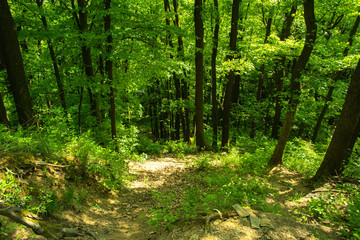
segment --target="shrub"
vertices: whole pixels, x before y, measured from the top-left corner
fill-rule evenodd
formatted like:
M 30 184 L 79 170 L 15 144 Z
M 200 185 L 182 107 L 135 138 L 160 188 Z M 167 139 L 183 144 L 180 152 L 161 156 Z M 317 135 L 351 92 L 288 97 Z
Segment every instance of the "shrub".
M 360 194 L 358 193 L 356 193 L 354 197 L 351 200 L 351 202 L 348 207 L 348 214 L 349 214 L 348 218 L 348 222 L 347 224 L 351 232 L 352 237 L 356 239 L 360 239 Z
M 286 147 L 283 160 L 285 167 L 296 171 L 304 174 L 308 177 L 314 174 L 319 167 L 323 159 L 323 154 L 317 152 L 314 145 L 310 142 L 297 138 L 292 141 L 289 141 Z

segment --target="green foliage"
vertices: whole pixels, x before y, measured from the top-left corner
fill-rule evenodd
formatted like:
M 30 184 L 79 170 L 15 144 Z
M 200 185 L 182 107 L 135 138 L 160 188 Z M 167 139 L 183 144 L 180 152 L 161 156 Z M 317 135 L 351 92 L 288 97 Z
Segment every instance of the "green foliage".
M 136 148 L 137 152 L 142 153 L 144 153 L 152 155 L 157 155 L 161 153 L 164 147 L 159 143 L 158 142 L 154 142 L 150 139 L 146 137 L 140 136 L 138 139 L 138 144 L 137 142 Z
M 76 172 L 71 173 L 77 177 L 86 177 L 86 174 L 99 176 L 100 182 L 110 189 L 116 189 L 120 188 L 123 184 L 123 176 L 125 171 L 127 167 L 125 160 L 125 155 L 117 153 L 109 148 L 104 148 L 91 139 L 90 131 L 89 132 L 79 137 L 73 138 L 71 142 L 67 146 L 66 150 L 70 156 L 75 156 L 81 165 L 80 172 L 81 175 L 76 174 Z
M 273 191 L 264 179 L 257 177 L 253 177 L 249 179 L 246 179 L 237 175 L 229 170 L 224 170 L 220 172 L 214 172 L 211 174 L 207 174 L 207 176 L 204 176 L 203 180 L 207 186 L 208 186 L 203 200 L 206 206 L 210 209 L 214 207 L 223 208 L 231 208 L 232 205 L 236 203 L 244 205 L 245 204 L 250 204 L 250 206 L 257 206 L 261 208 L 262 203 L 268 194 L 273 193 Z
M 320 165 L 323 159 L 323 153 L 318 152 L 315 147 L 312 143 L 301 139 L 297 138 L 287 143 L 283 160 L 284 165 L 288 168 L 304 174 L 308 177 L 314 174 Z
M 175 154 L 175 156 L 181 158 L 185 156 L 186 155 L 194 153 L 197 151 L 195 147 L 192 145 L 191 144 L 180 141 L 170 141 L 165 144 L 165 149 L 170 153 Z
M 328 220 L 332 220 L 337 212 L 336 208 L 332 203 L 331 205 L 332 198 L 332 194 L 327 194 L 329 195 L 321 195 L 320 194 L 318 198 L 311 198 L 307 205 L 307 210 L 311 217 L 321 221 Z
M 19 206 L 30 211 L 40 215 L 48 214 L 53 212 L 57 210 L 59 206 L 57 197 L 54 191 L 46 189 L 41 190 L 32 195 L 31 193 L 35 193 L 30 186 L 30 192 L 28 192 L 22 187 L 18 181 L 11 172 L 6 172 L 4 177 L 0 179 L 0 191 L 1 195 L 0 200 L 7 204 L 15 206 Z
M 65 207 L 69 208 L 70 207 L 74 204 L 73 203 L 75 196 L 75 189 L 72 185 L 68 186 L 65 190 L 65 192 L 64 192 L 62 201 Z
M 202 156 L 198 158 L 194 158 L 193 161 L 194 167 L 198 169 L 199 171 L 203 171 L 207 170 L 211 166 L 210 159 L 208 155 L 203 155 L 205 156 Z
M 31 197 L 26 194 L 19 183 L 17 178 L 15 178 L 14 173 L 10 171 L 7 171 L 0 179 L 0 200 L 11 205 L 26 207 L 32 199 Z
M 175 210 L 174 212 L 172 207 L 174 198 L 175 198 L 175 194 L 174 193 L 170 193 L 167 195 L 163 193 L 158 193 L 153 190 L 151 193 L 156 202 L 155 207 L 152 211 L 151 215 L 148 221 L 147 222 L 152 226 L 157 228 L 161 226 L 164 226 L 170 229 L 172 228 L 172 224 L 177 220 L 178 216 Z
M 342 174 L 345 176 L 360 178 L 360 146 L 359 142 L 357 142 L 354 147 L 351 157 L 350 156 L 349 163 L 344 167 L 344 171 Z
M 165 226 L 169 228 L 178 219 L 182 219 L 189 220 L 210 212 L 214 209 L 224 210 L 225 209 L 231 209 L 234 204 L 249 205 L 252 207 L 259 208 L 265 211 L 279 212 L 278 206 L 272 207 L 264 203 L 264 199 L 270 194 L 274 193 L 270 186 L 266 183 L 264 179 L 257 177 L 247 179 L 239 176 L 232 170 L 228 168 L 222 169 L 214 169 L 207 165 L 206 171 L 202 171 L 191 177 L 194 184 L 189 185 L 183 194 L 183 199 L 178 207 L 174 201 L 176 193 L 172 192 L 168 194 L 151 192 L 157 203 L 148 221 L 153 226 Z
M 2 147 L 2 151 L 5 152 L 11 152 L 23 150 L 29 148 L 29 146 L 33 146 L 34 141 L 33 140 L 29 131 L 24 130 L 22 127 L 18 127 L 17 131 L 13 130 L 9 130 L 5 125 L 1 124 L 0 125 L 0 143 Z
M 350 231 L 350 236 L 351 234 L 354 239 L 360 239 L 360 194 L 357 190 L 351 198 L 349 202 L 350 202 L 348 206 L 348 219 L 347 226 L 349 227 Z
M 264 167 L 265 167 L 273 152 L 276 143 L 272 140 L 268 139 L 265 137 L 261 137 L 253 139 L 245 136 L 241 136 L 237 141 L 236 147 L 230 149 L 229 153 L 220 156 L 219 159 L 221 165 L 226 166 L 235 165 L 237 170 L 239 174 L 251 173 L 256 174 L 260 174 L 264 171 Z

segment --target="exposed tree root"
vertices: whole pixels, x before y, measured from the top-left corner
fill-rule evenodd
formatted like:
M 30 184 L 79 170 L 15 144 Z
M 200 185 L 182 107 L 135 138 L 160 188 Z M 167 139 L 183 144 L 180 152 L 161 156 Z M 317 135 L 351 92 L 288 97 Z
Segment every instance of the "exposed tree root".
M 92 232 L 79 227 L 69 228 L 57 223 L 51 223 L 44 221 L 40 219 L 35 215 L 30 212 L 15 206 L 11 206 L 6 208 L 0 208 L 0 216 L 1 215 L 7 217 L 20 224 L 32 229 L 37 235 L 41 235 L 49 239 L 61 239 L 65 237 L 76 237 L 88 235 L 93 237 L 96 240 L 105 240 L 96 233 Z M 4 206 L 0 204 L 0 207 Z

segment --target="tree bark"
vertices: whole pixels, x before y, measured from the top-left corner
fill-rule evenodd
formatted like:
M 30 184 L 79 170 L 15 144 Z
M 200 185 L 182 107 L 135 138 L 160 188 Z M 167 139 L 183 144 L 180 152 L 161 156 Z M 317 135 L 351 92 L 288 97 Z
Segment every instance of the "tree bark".
M 333 84 L 328 90 L 327 96 L 326 96 L 325 100 L 324 105 L 317 120 L 316 124 L 314 128 L 313 133 L 311 140 L 315 144 L 321 125 L 329 106 L 329 104 L 332 100 L 332 94 L 335 88 L 335 83 L 342 78 L 342 74 L 340 70 L 336 72 Z M 360 23 L 360 15 L 358 15 L 355 22 L 353 27 L 350 32 L 348 40 L 348 43 L 345 48 L 343 52 L 343 56 L 346 57 L 348 54 L 349 50 L 352 45 L 353 41 L 353 39 L 356 33 Z
M 213 39 L 213 45 L 211 63 L 211 68 L 212 90 L 211 89 L 212 96 L 212 117 L 213 135 L 212 146 L 215 150 L 217 149 L 218 127 L 218 113 L 217 92 L 217 74 L 216 63 L 218 47 L 219 36 L 220 20 L 220 15 L 219 11 L 218 0 L 214 0 L 215 16 L 215 25 Z
M 230 126 L 231 104 L 232 102 L 232 97 L 233 87 L 235 80 L 235 72 L 232 68 L 227 76 L 228 81 L 225 87 L 225 93 L 223 107 L 223 111 L 222 134 L 222 140 L 221 147 L 226 150 L 229 146 Z M 231 29 L 230 36 L 230 47 L 231 55 L 227 56 L 227 59 L 231 61 L 234 59 L 234 55 L 236 51 L 237 35 L 239 15 L 239 8 L 241 0 L 233 0 L 232 9 Z
M 280 137 L 276 146 L 273 154 L 268 164 L 268 167 L 271 168 L 279 164 L 282 164 L 282 158 L 284 150 L 290 134 L 292 123 L 293 122 L 299 101 L 301 88 L 300 85 L 300 80 L 303 70 L 304 70 L 309 59 L 315 43 L 316 38 L 317 30 L 316 22 L 314 12 L 314 0 L 306 0 L 304 3 L 304 15 L 306 27 L 306 36 L 304 46 L 300 55 L 292 71 L 290 90 L 290 99 L 288 105 L 288 109 L 282 128 L 281 132 Z
M 335 131 L 325 155 L 324 159 L 321 165 L 312 180 L 319 180 L 325 177 L 332 176 L 336 175 L 341 173 L 341 170 L 344 164 L 344 161 L 348 155 L 348 152 L 352 150 L 353 146 L 351 146 L 353 139 L 352 139 L 355 135 L 358 136 L 359 127 L 357 127 L 360 119 L 360 59 L 351 80 L 344 103 Z
M 2 53 L 2 57 L 5 62 L 8 78 L 10 85 L 10 90 L 14 98 L 17 113 L 19 122 L 23 127 L 28 127 L 34 123 L 34 112 L 33 108 L 32 101 L 26 79 L 26 76 L 24 68 L 23 61 L 16 32 L 13 18 L 11 14 L 9 6 L 6 0 L 0 0 L 0 50 Z
M 196 78 L 195 77 L 196 82 L 195 91 L 195 105 L 196 117 L 195 121 L 196 123 L 196 143 L 197 147 L 200 151 L 205 149 L 209 149 L 208 145 L 205 138 L 203 122 L 203 83 L 204 79 L 203 74 L 203 62 L 204 40 L 204 30 L 202 18 L 202 0 L 195 0 L 194 18 L 195 24 L 195 31 L 196 43 L 195 56 Z

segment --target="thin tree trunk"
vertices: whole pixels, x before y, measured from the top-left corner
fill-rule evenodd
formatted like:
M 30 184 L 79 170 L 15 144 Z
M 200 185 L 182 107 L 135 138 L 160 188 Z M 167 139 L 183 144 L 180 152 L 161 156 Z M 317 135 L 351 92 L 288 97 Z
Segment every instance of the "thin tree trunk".
M 81 112 L 82 108 L 83 96 L 84 88 L 82 87 L 80 87 L 79 105 L 78 106 L 78 120 L 79 134 L 83 133 L 82 132 L 82 123 Z
M 325 99 L 324 105 L 318 118 L 316 124 L 314 128 L 313 134 L 311 139 L 313 143 L 315 143 L 321 126 L 321 124 L 324 118 L 329 106 L 329 104 L 332 100 L 332 94 L 335 88 L 335 83 L 342 78 L 342 74 L 340 70 L 336 72 L 333 85 L 328 89 L 328 91 L 327 95 Z M 352 45 L 353 41 L 353 39 L 356 33 L 360 23 L 360 15 L 358 15 L 355 22 L 353 27 L 349 34 L 348 43 L 345 48 L 343 54 L 345 58 L 348 54 L 349 50 Z
M 312 180 L 319 180 L 324 177 L 333 176 L 341 173 L 341 169 L 342 169 L 344 165 L 344 161 L 348 156 L 353 147 L 352 142 L 354 142 L 354 135 L 358 136 L 359 132 L 358 124 L 360 117 L 360 59 L 351 80 L 344 103 L 335 131 L 325 155 L 324 159 L 321 165 Z
M 87 12 L 86 8 L 88 3 L 84 0 L 78 0 L 78 6 L 79 10 L 78 12 L 79 16 L 76 22 L 77 22 L 78 27 L 81 35 L 81 40 L 82 44 L 81 49 L 82 57 L 85 69 L 85 73 L 86 75 L 89 79 L 89 81 L 93 81 L 95 76 L 92 63 L 91 50 L 87 45 L 86 47 L 86 39 L 84 39 L 83 34 L 89 31 L 87 20 Z M 90 99 L 90 103 L 93 114 L 96 118 L 99 125 L 101 124 L 101 117 L 100 106 L 97 94 L 93 94 L 91 89 L 89 88 L 88 87 L 88 91 Z
M 180 116 L 183 134 L 183 141 L 186 142 L 190 142 L 190 127 L 189 108 L 183 103 L 189 99 L 188 88 L 186 78 L 187 80 L 187 75 L 185 69 L 183 69 L 184 75 L 182 78 L 178 76 L 174 77 L 175 81 L 179 80 L 180 88 Z M 178 56 L 182 61 L 184 58 L 184 45 L 183 40 L 181 35 L 179 35 L 178 38 Z M 177 0 L 173 0 L 173 6 L 175 14 L 175 16 L 174 25 L 179 28 L 180 28 L 178 6 Z M 177 82 L 175 82 L 175 85 L 177 85 Z
M 196 145 L 199 150 L 209 149 L 208 145 L 205 138 L 203 122 L 203 83 L 204 79 L 203 74 L 203 62 L 204 40 L 204 29 L 202 19 L 202 0 L 195 0 L 194 18 L 195 24 L 196 47 L 195 52 L 196 82 L 195 91 L 195 95 L 196 125 Z
M 300 93 L 301 89 L 300 84 L 300 80 L 303 70 L 304 70 L 309 59 L 315 43 L 316 38 L 317 30 L 316 22 L 314 12 L 314 0 L 306 0 L 304 3 L 304 15 L 306 27 L 306 36 L 304 46 L 302 51 L 292 71 L 291 82 L 290 90 L 291 92 L 288 109 L 283 125 L 281 132 L 280 137 L 276 146 L 273 154 L 268 164 L 268 167 L 271 168 L 279 164 L 282 164 L 282 158 L 284 150 L 290 134 L 292 123 L 294 119 L 298 103 L 299 103 Z
M 278 133 L 280 124 L 280 120 L 282 107 L 282 98 L 281 94 L 283 90 L 283 77 L 285 77 L 285 71 L 286 57 L 284 56 L 279 57 L 281 58 L 277 62 L 275 69 L 274 77 L 275 89 L 275 114 L 273 120 L 272 130 L 271 135 L 272 138 L 277 139 L 278 137 Z M 291 8 L 290 12 L 286 15 L 284 23 L 282 30 L 280 34 L 280 39 L 281 41 L 285 41 L 290 35 L 291 27 L 293 23 L 297 9 L 297 5 L 293 5 Z
M 215 14 L 215 25 L 213 39 L 213 45 L 211 63 L 211 67 L 212 89 L 212 115 L 213 137 L 212 146 L 215 151 L 217 149 L 218 127 L 218 113 L 217 92 L 217 74 L 216 63 L 218 47 L 219 36 L 220 20 L 220 15 L 219 11 L 218 0 L 214 0 Z
M 16 32 L 13 18 L 11 14 L 9 6 L 6 0 L 0 0 L 0 50 L 2 53 L 2 58 L 5 62 L 8 78 L 10 85 L 10 90 L 14 98 L 17 113 L 19 122 L 23 127 L 28 127 L 34 123 L 34 112 L 33 108 L 32 101 L 26 79 L 26 76 L 24 68 L 23 61 Z
M 182 111 L 181 107 L 177 107 L 176 109 L 175 118 L 175 140 L 180 140 L 180 125 L 182 116 L 181 111 Z M 175 98 L 180 104 L 181 100 L 181 90 L 180 81 L 175 72 L 173 75 L 174 80 L 175 92 Z
M 65 116 L 67 116 L 67 108 L 66 104 L 65 93 L 63 85 L 60 74 L 59 68 L 56 57 L 54 49 L 51 40 L 47 40 L 48 47 L 53 65 L 56 82 L 58 87 L 61 104 L 64 111 Z M 47 29 L 48 31 L 48 26 L 46 17 L 42 13 L 41 18 L 41 20 L 46 31 Z M 37 6 L 40 8 L 42 8 L 43 1 L 39 0 L 36 0 Z
M 106 42 L 107 42 L 106 51 L 107 55 L 105 59 L 105 68 L 109 82 L 110 98 L 110 107 L 109 112 L 111 123 L 111 132 L 112 138 L 115 142 L 115 149 L 118 153 L 119 149 L 117 142 L 117 138 L 116 117 L 115 94 L 115 90 L 113 72 L 113 61 L 111 60 L 111 56 L 113 49 L 113 38 L 111 32 L 110 33 L 111 27 L 111 16 L 109 12 L 109 11 L 111 7 L 111 0 L 104 0 L 105 7 L 105 11 L 107 11 L 107 13 L 104 19 L 104 28 L 106 35 L 107 33 Z
M 225 93 L 223 107 L 223 112 L 222 135 L 222 140 L 221 147 L 226 150 L 229 146 L 230 126 L 231 104 L 232 102 L 232 97 L 233 87 L 235 80 L 235 71 L 231 69 L 227 77 L 228 81 L 225 87 Z M 239 8 L 241 0 L 233 0 L 232 9 L 231 29 L 230 36 L 230 47 L 231 55 L 227 56 L 227 59 L 230 61 L 234 59 L 234 55 L 236 51 L 237 36 L 238 28 L 239 12 Z
M 171 76 L 169 81 L 168 79 L 167 82 L 167 99 L 168 97 L 167 105 L 169 124 L 168 123 L 170 134 L 171 141 L 172 140 L 176 140 L 180 139 L 180 115 L 177 108 L 175 111 L 175 119 L 172 111 L 170 105 L 172 100 L 171 87 L 172 87 L 171 80 Z M 171 10 L 170 8 L 170 4 L 169 0 L 164 0 L 165 17 L 165 22 L 167 26 L 170 26 L 170 21 L 169 14 Z M 179 81 L 174 72 L 172 75 L 175 87 L 175 99 L 178 100 L 180 99 L 180 87 L 177 81 Z M 171 34 L 169 31 L 166 34 L 166 43 L 172 50 L 174 47 Z M 174 57 L 170 52 L 170 59 L 171 59 L 175 58 Z M 175 124 L 175 130 L 174 127 L 174 122 Z
M 265 66 L 263 63 L 262 66 L 260 68 L 260 73 L 258 79 L 257 93 L 256 98 L 258 106 L 260 107 L 263 95 L 263 86 L 266 73 L 265 72 Z M 264 18 L 264 22 L 266 30 L 264 41 L 264 44 L 266 44 L 269 36 L 270 36 L 271 30 L 272 20 L 272 16 L 265 21 L 265 19 Z M 250 134 L 250 138 L 255 138 L 256 126 L 257 117 L 253 115 L 251 130 Z

